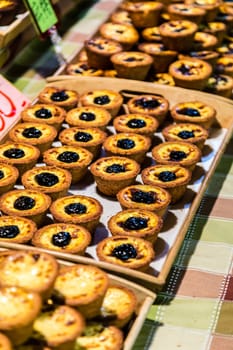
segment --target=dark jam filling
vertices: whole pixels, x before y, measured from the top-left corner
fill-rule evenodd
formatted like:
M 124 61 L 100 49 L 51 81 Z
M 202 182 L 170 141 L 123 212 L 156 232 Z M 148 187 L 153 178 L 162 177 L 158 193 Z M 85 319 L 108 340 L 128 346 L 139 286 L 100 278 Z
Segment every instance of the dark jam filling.
M 186 153 L 182 151 L 171 151 L 170 154 L 170 160 L 173 161 L 180 161 L 187 157 Z
M 149 204 L 152 204 L 156 202 L 156 196 L 155 192 L 151 192 L 151 191 L 146 192 L 141 190 L 131 190 L 131 197 L 133 202 Z
M 60 91 L 52 93 L 51 98 L 51 100 L 55 102 L 59 102 L 66 101 L 69 97 L 67 93 L 63 90 L 61 91 Z
M 86 64 L 84 63 L 80 65 L 79 68 L 81 69 L 75 68 L 74 72 L 78 74 L 82 74 L 84 70 L 85 71 L 95 72 L 98 70 L 95 68 L 91 68 Z
M 184 131 L 180 131 L 177 135 L 179 138 L 183 139 L 187 139 L 195 137 L 194 133 L 193 131 L 183 130 Z
M 214 76 L 210 77 L 214 79 L 214 83 L 212 84 L 217 85 L 223 83 L 227 83 L 227 78 L 223 76 L 219 75 L 215 74 L 217 75 L 212 75 Z
M 21 196 L 15 200 L 14 204 L 14 208 L 21 211 L 22 210 L 29 210 L 33 208 L 35 206 L 36 202 L 33 198 L 26 196 Z
M 180 64 L 182 65 L 178 68 L 178 72 L 179 71 L 184 75 L 192 75 L 191 68 L 190 66 L 184 64 Z
M 143 229 L 147 227 L 147 224 L 148 220 L 144 218 L 140 217 L 131 217 L 126 220 L 126 221 L 122 223 L 122 227 L 125 229 L 130 230 L 139 230 Z
M 108 95 L 101 95 L 103 96 L 99 96 L 94 99 L 94 103 L 100 105 L 105 105 L 109 103 L 110 103 L 110 99 Z
M 197 117 L 201 116 L 201 115 L 198 109 L 193 108 L 189 107 L 185 107 L 185 108 L 180 109 L 176 112 L 183 115 L 186 115 L 192 117 Z
M 160 106 L 160 102 L 156 99 L 155 99 L 140 98 L 135 100 L 135 106 L 136 106 L 149 109 L 154 109 L 159 107 Z
M 176 176 L 174 172 L 168 171 L 162 171 L 159 175 L 158 177 L 160 181 L 167 182 L 172 181 L 176 179 Z
M 126 171 L 125 167 L 123 165 L 119 164 L 115 164 L 117 163 L 113 164 L 109 166 L 105 169 L 105 172 L 110 173 L 121 173 Z
M 124 59 L 125 62 L 132 62 L 136 61 L 139 62 L 144 60 L 142 58 L 138 58 L 131 56 Z
M 18 226 L 14 225 L 8 225 L 0 227 L 0 238 L 15 238 L 20 232 Z
M 79 119 L 85 121 L 91 121 L 95 120 L 96 117 L 94 113 L 88 112 L 84 112 L 80 114 Z
M 66 151 L 62 152 L 62 153 L 58 155 L 57 159 L 62 162 L 67 163 L 73 163 L 78 161 L 79 159 L 79 155 L 75 152 L 69 151 Z
M 93 46 L 100 50 L 103 50 L 104 48 L 104 46 L 100 43 L 98 43 L 94 42 L 96 41 L 90 40 L 88 41 L 88 45 L 89 45 Z
M 3 152 L 4 156 L 10 159 L 19 159 L 24 157 L 25 156 L 25 152 L 21 149 L 16 148 L 12 148 L 7 150 Z
M 88 142 L 93 139 L 92 135 L 89 133 L 83 131 L 79 131 L 74 135 L 74 139 L 79 142 Z
M 131 149 L 135 147 L 135 142 L 131 139 L 127 139 L 127 138 L 125 139 L 121 139 L 117 141 L 117 147 L 118 147 L 122 149 Z
M 55 234 L 53 234 L 52 239 L 52 244 L 59 247 L 63 247 L 69 245 L 70 241 L 71 241 L 71 237 L 70 233 L 65 231 L 62 231 Z
M 133 258 L 133 259 L 137 257 L 137 251 L 133 245 L 131 244 L 122 244 L 116 247 L 112 250 L 112 256 L 123 261 L 125 261 Z
M 190 56 L 194 58 L 203 58 L 207 57 L 210 53 L 207 51 L 204 51 L 200 52 L 190 52 Z
M 40 138 L 42 136 L 42 132 L 38 129 L 34 127 L 29 127 L 31 128 L 26 128 L 22 133 L 22 135 L 26 138 Z
M 138 128 L 142 128 L 146 126 L 146 122 L 144 120 L 140 119 L 132 118 L 134 119 L 129 120 L 126 125 L 131 128 L 134 129 Z
M 64 207 L 65 212 L 70 215 L 77 214 L 83 214 L 87 212 L 87 207 L 84 205 L 80 203 L 72 203 Z
M 59 179 L 57 175 L 47 172 L 43 172 L 41 173 L 36 175 L 35 178 L 36 181 L 40 186 L 51 187 L 55 185 L 59 182 Z
M 0 172 L 0 179 L 3 179 L 4 177 L 5 176 L 3 171 L 1 169 Z
M 48 119 L 52 117 L 52 115 L 51 111 L 45 108 L 42 108 L 40 109 L 35 112 L 35 116 L 38 118 L 43 119 Z

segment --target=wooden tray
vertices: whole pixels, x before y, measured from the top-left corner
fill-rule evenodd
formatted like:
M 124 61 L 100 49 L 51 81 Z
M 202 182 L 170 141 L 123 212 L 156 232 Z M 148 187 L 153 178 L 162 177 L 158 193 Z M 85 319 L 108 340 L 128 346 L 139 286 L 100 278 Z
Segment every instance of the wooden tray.
M 70 193 L 88 194 L 96 198 L 102 202 L 104 208 L 104 212 L 101 218 L 101 223 L 98 227 L 92 245 L 87 248 L 88 257 L 80 257 L 75 255 L 51 251 L 56 257 L 75 262 L 93 263 L 105 269 L 138 282 L 151 289 L 156 290 L 161 288 L 164 284 L 190 224 L 199 205 L 205 190 L 231 136 L 233 127 L 232 102 L 228 99 L 220 97 L 217 100 L 215 96 L 206 93 L 158 84 L 129 80 L 113 78 L 85 77 L 75 78 L 68 76 L 50 77 L 48 86 L 55 86 L 61 88 L 73 89 L 81 93 L 98 89 L 109 89 L 120 91 L 123 95 L 127 97 L 144 93 L 150 93 L 163 95 L 170 102 L 170 107 L 179 102 L 194 100 L 200 100 L 214 106 L 217 112 L 216 124 L 211 130 L 210 136 L 205 145 L 202 159 L 196 168 L 193 174 L 193 182 L 189 185 L 183 200 L 176 204 L 170 207 L 164 222 L 164 226 L 158 237 L 155 247 L 156 257 L 147 273 L 131 270 L 127 268 L 121 268 L 115 265 L 98 261 L 95 252 L 95 246 L 99 238 L 108 235 L 106 228 L 106 222 L 110 216 L 121 210 L 119 203 L 115 200 L 99 194 L 93 181 L 87 185 L 83 182 L 70 189 Z M 20 249 L 26 245 L 17 245 L 10 243 L 5 243 L 1 241 L 0 246 Z M 159 132 L 155 135 L 161 138 L 161 133 Z M 110 212 L 107 208 L 111 208 Z

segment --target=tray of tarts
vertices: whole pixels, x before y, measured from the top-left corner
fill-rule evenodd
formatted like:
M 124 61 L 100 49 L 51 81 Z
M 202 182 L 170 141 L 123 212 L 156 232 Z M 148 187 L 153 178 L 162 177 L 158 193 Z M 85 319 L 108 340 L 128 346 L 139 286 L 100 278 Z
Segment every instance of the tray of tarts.
M 23 110 L 18 124 L 9 131 L 7 140 L 0 144 L 1 184 L 0 209 L 0 246 L 5 248 L 22 249 L 32 247 L 49 252 L 61 260 L 94 265 L 105 270 L 136 282 L 155 291 L 162 288 L 212 175 L 231 137 L 233 125 L 232 104 L 229 99 L 198 91 L 134 80 L 96 77 L 61 77 L 51 77 L 48 83 L 33 102 Z M 45 143 L 39 152 L 34 140 L 47 135 L 46 127 L 56 129 L 54 140 Z M 5 178 L 8 173 L 13 176 L 10 184 Z

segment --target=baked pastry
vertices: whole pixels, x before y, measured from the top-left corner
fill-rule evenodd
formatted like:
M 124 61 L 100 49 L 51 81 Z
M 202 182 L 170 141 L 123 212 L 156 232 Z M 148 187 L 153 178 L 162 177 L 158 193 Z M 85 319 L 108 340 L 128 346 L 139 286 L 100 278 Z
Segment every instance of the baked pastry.
M 217 21 L 212 21 L 214 22 L 207 22 L 205 28 L 204 26 L 203 31 L 207 32 L 216 36 L 218 40 L 218 46 L 222 44 L 222 42 L 224 39 L 227 32 L 227 28 L 225 23 Z
M 51 198 L 47 195 L 42 192 L 34 190 L 22 189 L 16 189 L 4 194 L 0 197 L 0 209 L 3 214 L 13 216 L 22 216 L 30 219 L 34 221 L 39 227 L 43 223 L 48 209 L 51 203 Z
M 155 95 L 145 94 L 146 95 L 141 95 L 130 98 L 128 102 L 127 101 L 127 106 L 129 110 L 130 113 L 139 113 L 152 115 L 158 122 L 160 126 L 161 125 L 165 119 L 169 109 L 169 101 L 164 97 L 159 95 Z
M 34 320 L 40 312 L 42 304 L 40 295 L 38 293 L 26 291 L 24 288 L 15 286 L 14 287 L 8 286 L 0 286 L 0 328 L 3 333 L 8 336 L 14 346 L 19 345 L 23 343 L 31 336 L 33 328 L 33 324 Z
M 82 147 L 86 149 L 90 152 L 92 153 L 94 159 L 97 157 L 101 149 L 103 143 L 107 136 L 107 134 L 102 130 L 98 128 L 86 127 L 87 128 L 77 127 L 70 127 L 72 128 L 67 128 L 60 132 L 59 135 L 59 139 L 63 145 L 65 145 L 77 147 Z
M 211 76 L 210 76 L 207 83 L 205 90 L 205 91 L 210 93 L 219 95 L 223 97 L 230 98 L 232 97 L 233 87 L 233 77 L 227 75 L 221 74 L 215 74 Z
M 161 187 L 165 189 L 170 193 L 171 197 L 171 203 L 173 204 L 180 200 L 186 191 L 187 187 L 191 180 L 191 173 L 188 169 L 183 167 L 179 165 L 161 165 L 157 164 L 159 165 L 154 165 L 143 169 L 141 176 L 144 184 L 153 186 L 157 186 Z
M 184 3 L 187 4 L 192 4 L 196 7 L 204 9 L 206 13 L 203 19 L 203 21 L 207 23 L 212 21 L 216 18 L 221 2 L 220 0 L 185 0 Z
M 62 146 L 56 147 L 48 149 L 43 155 L 43 162 L 47 165 L 66 169 L 71 173 L 72 179 L 70 183 L 75 184 L 81 180 L 85 175 L 87 173 L 88 167 L 92 161 L 94 155 L 86 149 L 82 147 L 74 146 L 64 145 Z
M 162 43 L 162 38 L 160 34 L 159 26 L 152 26 L 154 27 L 150 27 L 142 29 L 141 34 L 142 38 L 146 41 L 151 42 Z
M 167 11 L 169 15 L 170 20 L 188 20 L 195 23 L 199 25 L 202 22 L 206 12 L 204 8 L 194 6 L 193 4 L 177 3 L 170 3 L 167 7 Z
M 125 24 L 132 25 L 132 21 L 129 15 L 128 11 L 118 9 L 120 10 L 117 10 L 111 14 L 110 19 L 111 22 L 121 24 Z
M 155 83 L 166 85 L 173 86 L 175 86 L 175 83 L 173 77 L 168 73 L 158 73 L 154 74 L 151 78 L 151 81 Z
M 110 135 L 106 138 L 103 144 L 103 148 L 105 151 L 107 156 L 121 156 L 130 158 L 136 161 L 141 164 L 144 161 L 147 151 L 149 151 L 151 144 L 151 139 L 148 137 L 140 134 L 132 133 L 119 133 Z
M 150 67 L 151 67 L 153 62 L 153 58 L 145 52 L 131 51 L 122 51 L 111 56 L 111 61 L 116 71 L 119 78 L 131 79 L 138 80 L 145 80 L 149 71 Z
M 195 58 L 184 58 L 176 61 L 172 63 L 169 67 L 169 72 L 172 76 L 175 82 L 176 86 L 177 86 L 189 89 L 202 90 L 204 89 L 209 78 L 212 73 L 212 66 L 206 61 Z
M 68 75 L 75 76 L 103 76 L 104 73 L 103 70 L 97 67 L 92 67 L 89 63 L 88 61 L 81 61 L 79 62 L 71 63 L 67 65 L 66 71 Z
M 16 1 L 14 0 L 9 0 L 5 1 L 1 1 L 0 8 L 0 26 L 7 26 L 11 24 L 14 20 L 17 13 L 17 7 L 18 5 Z
M 91 242 L 91 236 L 88 230 L 81 226 L 70 224 L 58 223 L 47 225 L 39 229 L 33 236 L 32 240 L 32 244 L 37 247 L 52 250 L 59 251 L 63 253 L 68 253 L 80 255 L 84 255 L 85 251 L 87 247 Z
M 228 43 L 223 43 L 222 45 L 217 47 L 216 50 L 219 54 L 219 55 L 224 56 L 231 56 L 232 58 L 233 54 L 233 43 L 231 42 L 226 42 Z
M 108 157 L 102 157 L 97 160 L 91 164 L 90 169 L 96 183 L 98 190 L 102 193 L 108 196 L 115 196 L 118 191 L 126 186 L 131 184 L 135 182 L 136 178 L 140 171 L 140 167 L 138 163 L 134 160 L 126 157 L 114 156 Z
M 221 74 L 226 75 L 233 77 L 233 56 L 226 55 L 226 56 L 219 57 L 216 62 L 215 71 L 217 74 Z
M 58 130 L 59 130 L 65 118 L 66 112 L 64 109 L 58 106 L 53 103 L 48 104 L 44 104 L 40 103 L 41 104 L 36 104 L 28 106 L 22 111 L 20 115 L 23 122 L 32 122 L 32 123 L 36 122 L 51 125 L 57 129 Z
M 123 98 L 119 92 L 107 89 L 108 90 L 105 89 L 101 90 L 95 90 L 84 93 L 80 96 L 80 102 L 82 106 L 89 106 L 102 107 L 106 109 L 111 115 L 113 117 L 115 117 L 118 113 L 123 102 Z
M 224 22 L 226 25 L 227 30 L 229 31 L 232 29 L 233 19 L 233 13 L 232 4 L 230 3 L 225 2 L 221 2 L 219 6 L 218 11 L 216 18 L 216 21 Z
M 139 38 L 139 34 L 135 27 L 129 24 L 117 23 L 110 22 L 106 22 L 101 25 L 99 29 L 100 35 L 104 38 L 108 39 L 113 40 L 121 44 L 123 48 L 123 50 L 129 50 L 138 42 Z
M 0 163 L 0 195 L 9 191 L 14 188 L 14 186 L 19 176 L 19 172 L 17 168 L 16 167 L 6 163 Z
M 140 209 L 127 209 L 121 211 L 110 217 L 107 224 L 109 230 L 113 236 L 122 236 L 137 237 L 142 238 L 149 241 L 154 244 L 161 229 L 163 224 L 162 218 L 155 213 L 151 211 Z
M 22 244 L 29 242 L 36 231 L 37 229 L 35 222 L 29 219 L 23 217 L 15 216 L 1 216 L 0 219 L 0 241 L 5 242 L 20 243 L 24 243 Z
M 111 119 L 111 115 L 106 109 L 102 107 L 86 106 L 81 106 L 83 107 L 78 107 L 73 109 L 68 112 L 66 117 L 65 119 L 69 126 L 75 126 L 83 128 L 90 127 L 97 127 L 103 130 L 105 130 Z
M 118 265 L 118 266 L 137 270 L 138 271 L 144 271 L 148 270 L 150 263 L 154 260 L 155 254 L 152 244 L 148 241 L 141 238 L 134 237 L 120 236 L 113 236 L 104 239 L 97 244 L 96 251 L 98 259 L 107 263 Z
M 198 124 L 207 129 L 209 129 L 213 123 L 215 119 L 216 113 L 216 109 L 212 106 L 208 104 L 198 100 L 194 101 L 190 101 L 178 103 L 171 107 L 170 113 L 175 123 L 193 123 Z
M 218 44 L 218 40 L 215 35 L 208 33 L 200 31 L 198 31 L 195 33 L 194 40 L 194 45 L 193 47 L 194 51 L 209 50 L 214 50 L 217 44 Z
M 0 333 L 0 349 L 3 350 L 13 350 L 13 348 L 9 338 L 5 335 L 2 333 Z
M 160 187 L 156 186 L 141 184 L 134 184 L 136 185 L 127 186 L 117 193 L 117 198 L 123 210 L 124 209 L 142 209 L 151 211 L 162 217 L 166 212 L 171 201 L 171 196 L 169 192 Z
M 159 124 L 157 120 L 153 117 L 149 115 L 136 113 L 132 114 L 128 113 L 130 114 L 125 114 L 115 117 L 113 121 L 113 125 L 116 131 L 117 132 L 122 133 L 135 133 L 143 135 L 149 137 L 153 137 L 153 135 L 156 131 L 158 128 Z
M 99 315 L 101 306 L 109 284 L 109 278 L 106 272 L 99 268 L 93 265 L 76 264 L 74 265 L 68 266 L 61 268 L 55 283 L 55 291 L 59 293 L 64 299 L 66 304 L 72 307 L 76 308 L 83 314 L 85 318 L 89 319 Z
M 62 89 L 56 88 L 55 86 L 53 87 L 46 87 L 39 93 L 38 97 L 38 101 L 41 103 L 47 104 L 48 103 L 52 103 L 67 110 L 71 109 L 76 107 L 78 103 L 79 95 L 76 91 L 67 89 Z
M 32 190 L 36 190 L 44 193 L 50 196 L 53 201 L 58 198 L 66 195 L 70 187 L 72 178 L 70 173 L 68 170 L 54 166 L 39 166 L 31 169 L 24 173 L 21 179 L 23 186 L 27 189 Z
M 52 203 L 50 207 L 50 211 L 53 217 L 57 222 L 66 223 L 77 224 L 83 226 L 92 233 L 96 228 L 99 222 L 100 218 L 102 214 L 103 208 L 99 201 L 95 198 L 84 195 L 69 195 L 71 196 L 66 196 L 58 199 Z
M 179 123 L 177 124 L 171 124 L 164 128 L 162 131 L 163 136 L 166 141 L 182 141 L 189 142 L 196 145 L 197 146 L 201 149 L 203 148 L 205 142 L 209 135 L 208 130 L 197 124 L 185 123 Z
M 215 51 L 207 50 L 204 50 L 200 51 L 190 51 L 189 53 L 181 54 L 178 55 L 178 59 L 190 58 L 195 58 L 203 60 L 209 63 L 213 67 L 214 67 L 219 56 L 219 54 Z
M 152 156 L 158 165 L 159 164 L 166 165 L 175 164 L 183 166 L 187 168 L 191 171 L 193 171 L 195 167 L 197 162 L 201 161 L 201 150 L 195 145 L 187 142 L 181 141 L 168 141 L 155 146 L 152 150 Z
M 14 142 L 21 142 L 30 144 L 36 146 L 40 151 L 42 153 L 46 150 L 51 147 L 52 143 L 55 139 L 57 135 L 57 131 L 53 126 L 46 124 L 39 123 L 23 122 L 25 123 L 20 123 L 16 125 L 10 130 L 9 135 L 10 140 Z
M 35 320 L 33 326 L 33 330 L 37 335 L 39 339 L 43 339 L 47 346 L 57 349 L 63 349 L 70 350 L 74 349 L 75 341 L 76 338 L 81 335 L 85 327 L 85 321 L 83 315 L 79 312 L 73 308 L 66 305 L 60 305 L 55 307 L 55 309 L 46 312 L 42 312 Z
M 20 142 L 18 142 L 8 141 L 0 145 L 0 162 L 3 163 L 7 163 L 14 166 L 18 169 L 19 173 L 20 176 L 26 171 L 31 168 L 35 165 L 40 155 L 40 152 L 38 148 L 32 145 Z

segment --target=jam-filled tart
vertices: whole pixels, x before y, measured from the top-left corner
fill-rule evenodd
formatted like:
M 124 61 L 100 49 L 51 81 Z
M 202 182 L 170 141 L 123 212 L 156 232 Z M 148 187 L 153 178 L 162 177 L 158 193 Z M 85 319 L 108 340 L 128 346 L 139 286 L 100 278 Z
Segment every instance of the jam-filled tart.
M 172 20 L 188 20 L 193 22 L 199 25 L 202 21 L 206 13 L 206 12 L 203 8 L 197 7 L 192 4 L 176 3 L 172 3 L 167 6 L 167 10 L 170 18 Z
M 38 97 L 38 101 L 41 103 L 47 104 L 48 103 L 52 103 L 67 110 L 74 108 L 78 105 L 79 95 L 76 91 L 67 89 L 61 89 L 54 86 L 51 87 L 46 87 L 39 93 Z
M 37 229 L 35 222 L 31 220 L 24 217 L 14 216 L 5 216 L 5 215 L 0 217 L 0 240 L 3 242 L 22 243 L 26 243 L 30 241 Z
M 209 92 L 210 93 L 219 95 L 227 98 L 231 98 L 232 97 L 233 87 L 233 77 L 223 74 L 215 74 L 211 76 L 210 77 L 208 80 L 205 91 Z
M 132 269 L 135 269 L 139 271 L 146 271 L 149 267 L 150 263 L 154 260 L 155 254 L 152 244 L 148 241 L 141 238 L 124 236 L 113 236 L 104 239 L 97 244 L 96 250 L 98 258 L 101 261 Z
M 215 35 L 208 33 L 200 31 L 198 31 L 195 33 L 194 40 L 194 51 L 209 50 L 214 50 L 218 42 L 218 40 Z
M 181 54 L 178 55 L 178 59 L 182 59 L 188 57 L 200 59 L 205 61 L 209 63 L 213 67 L 214 67 L 219 56 L 219 55 L 216 51 L 203 49 L 205 50 L 201 50 L 191 51 L 187 53 Z
M 67 74 L 69 75 L 78 77 L 79 76 L 103 76 L 104 72 L 102 69 L 93 67 L 87 62 L 89 61 L 79 61 L 81 62 L 72 63 L 68 64 L 66 70 Z
M 216 65 L 215 67 L 215 71 L 219 74 L 229 75 L 229 76 L 233 77 L 233 56 L 227 55 L 228 56 L 223 56 L 217 59 Z
M 115 196 L 119 190 L 135 182 L 136 178 L 140 171 L 140 165 L 134 160 L 126 157 L 114 156 L 108 157 L 102 157 L 97 160 L 91 164 L 90 169 L 91 172 L 94 177 L 98 190 L 102 193 L 109 196 Z
M 19 176 L 19 172 L 17 168 L 16 167 L 9 164 L 4 163 L 0 163 L 0 195 L 9 191 L 9 190 L 13 189 L 16 182 Z
M 139 34 L 137 30 L 134 26 L 130 24 L 120 23 L 106 22 L 101 25 L 99 29 L 100 35 L 104 38 L 113 40 L 121 44 L 124 50 L 129 50 L 138 42 L 139 38 Z
M 61 252 L 82 255 L 84 256 L 85 250 L 91 241 L 91 236 L 88 230 L 82 226 L 70 224 L 60 223 L 56 223 L 54 224 L 46 225 L 39 229 L 34 235 L 32 240 L 32 244 L 37 247 L 46 249 L 59 251 Z
M 207 23 L 212 21 L 215 20 L 216 17 L 218 13 L 220 4 L 222 2 L 219 0 L 185 0 L 184 4 L 193 4 L 194 6 L 205 10 L 205 15 L 203 19 L 203 21 Z

